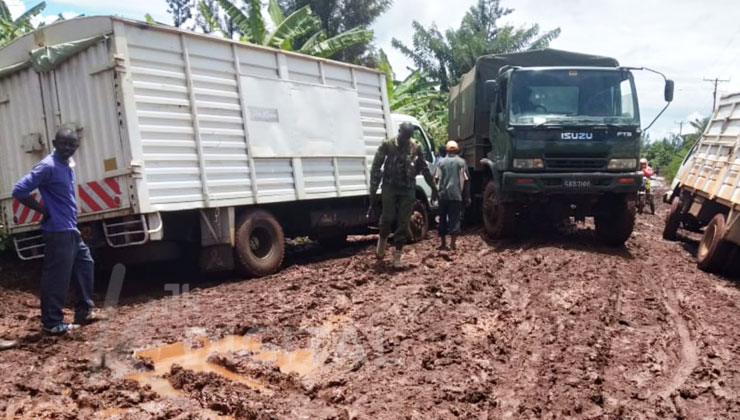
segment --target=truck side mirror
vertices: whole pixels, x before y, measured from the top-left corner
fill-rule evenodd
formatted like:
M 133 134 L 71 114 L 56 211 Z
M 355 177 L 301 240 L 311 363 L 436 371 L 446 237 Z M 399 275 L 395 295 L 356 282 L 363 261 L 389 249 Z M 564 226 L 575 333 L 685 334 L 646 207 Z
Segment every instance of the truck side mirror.
M 667 79 L 665 83 L 664 97 L 666 102 L 672 102 L 672 101 L 674 97 L 674 81 L 669 79 Z
M 488 102 L 492 102 L 496 97 L 499 91 L 499 87 L 497 81 L 493 80 L 489 80 L 485 82 L 485 87 L 486 95 Z

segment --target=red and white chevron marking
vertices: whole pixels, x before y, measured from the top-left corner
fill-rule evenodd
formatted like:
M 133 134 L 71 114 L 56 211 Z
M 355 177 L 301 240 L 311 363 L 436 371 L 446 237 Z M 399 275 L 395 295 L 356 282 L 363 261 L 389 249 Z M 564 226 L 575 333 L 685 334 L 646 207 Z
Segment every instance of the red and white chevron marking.
M 117 209 L 121 208 L 121 190 L 117 180 L 114 178 L 108 178 L 101 181 L 94 181 L 78 185 L 78 201 L 79 213 L 84 214 L 93 213 Z M 34 211 L 21 204 L 18 200 L 14 200 L 12 205 L 13 213 L 13 220 L 16 225 L 23 225 L 33 223 L 38 223 L 41 219 L 41 214 Z M 40 196 L 35 192 L 30 195 L 35 199 Z M 43 204 L 43 198 L 39 201 Z
M 78 185 L 79 205 L 81 214 L 93 213 L 113 209 L 117 209 L 121 207 L 121 201 L 120 197 L 121 193 L 120 187 L 116 179 L 112 178 L 108 178 L 102 181 L 94 181 Z
M 31 223 L 38 223 L 41 219 L 41 214 L 21 204 L 18 200 L 14 200 L 12 208 L 13 210 L 13 220 L 16 225 L 21 225 Z M 35 192 L 31 194 L 32 198 L 36 199 L 40 196 Z M 40 202 L 43 206 L 43 199 L 39 199 Z

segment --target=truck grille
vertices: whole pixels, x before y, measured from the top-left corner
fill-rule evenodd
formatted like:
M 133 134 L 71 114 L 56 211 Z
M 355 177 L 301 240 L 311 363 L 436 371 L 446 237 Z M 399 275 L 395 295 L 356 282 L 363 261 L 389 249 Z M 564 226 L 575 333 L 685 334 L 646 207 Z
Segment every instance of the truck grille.
M 545 164 L 548 169 L 561 170 L 600 170 L 605 169 L 607 163 L 607 159 L 579 158 L 559 158 L 555 159 L 545 159 Z

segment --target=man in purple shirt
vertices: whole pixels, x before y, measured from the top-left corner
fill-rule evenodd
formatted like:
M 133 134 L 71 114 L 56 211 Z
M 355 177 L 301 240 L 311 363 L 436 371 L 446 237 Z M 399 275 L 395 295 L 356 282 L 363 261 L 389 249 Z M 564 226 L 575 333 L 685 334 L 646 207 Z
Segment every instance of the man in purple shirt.
M 42 270 L 41 289 L 41 306 L 43 330 L 49 334 L 63 334 L 95 320 L 92 315 L 93 303 L 92 299 L 94 279 L 94 263 L 89 249 L 82 239 L 77 226 L 77 208 L 75 192 L 75 180 L 73 156 L 79 146 L 76 130 L 64 127 L 58 130 L 53 141 L 55 151 L 42 160 L 25 176 L 15 186 L 12 193 L 14 198 L 27 207 L 43 215 L 41 225 L 45 246 L 45 257 Z M 65 302 L 71 278 L 73 280 L 77 295 L 74 324 L 64 323 L 62 308 Z M 43 205 L 34 199 L 30 194 L 37 188 L 43 200 Z

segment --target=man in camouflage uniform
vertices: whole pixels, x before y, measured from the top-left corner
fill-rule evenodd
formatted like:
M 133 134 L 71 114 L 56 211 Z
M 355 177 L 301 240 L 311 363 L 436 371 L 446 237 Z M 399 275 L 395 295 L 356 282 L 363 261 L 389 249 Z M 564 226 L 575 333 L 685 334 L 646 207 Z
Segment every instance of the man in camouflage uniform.
M 379 147 L 374 158 L 371 171 L 371 186 L 370 191 L 371 199 L 375 202 L 378 188 L 382 179 L 382 213 L 380 221 L 380 236 L 377 247 L 377 258 L 381 260 L 384 256 L 392 224 L 397 221 L 397 227 L 394 236 L 395 250 L 393 256 L 393 265 L 396 269 L 402 267 L 401 261 L 402 249 L 409 239 L 409 224 L 414 204 L 416 200 L 416 176 L 421 172 L 432 189 L 432 200 L 438 200 L 437 188 L 423 155 L 422 148 L 411 138 L 414 130 L 413 124 L 403 123 L 400 127 L 397 137 L 383 142 Z

